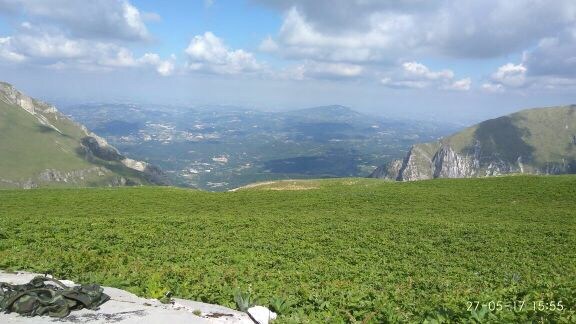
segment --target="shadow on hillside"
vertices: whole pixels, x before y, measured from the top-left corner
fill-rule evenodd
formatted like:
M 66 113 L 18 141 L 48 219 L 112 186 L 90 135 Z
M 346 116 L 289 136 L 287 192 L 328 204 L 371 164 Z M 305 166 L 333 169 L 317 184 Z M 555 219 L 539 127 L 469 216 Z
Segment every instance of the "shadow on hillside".
M 525 163 L 533 160 L 534 148 L 525 142 L 524 138 L 530 135 L 530 130 L 517 127 L 514 122 L 518 117 L 514 119 L 508 116 L 501 117 L 480 123 L 474 134 L 474 139 L 481 143 L 481 158 L 491 158 L 496 157 L 506 162 L 512 163 L 516 163 L 520 156 Z M 468 150 L 473 150 L 473 147 L 469 147 Z
M 127 180 L 126 185 L 131 186 L 141 184 L 133 179 L 145 180 L 145 181 L 155 185 L 166 186 L 172 185 L 172 181 L 167 176 L 159 167 L 150 164 L 146 166 L 145 170 L 142 172 L 135 170 L 123 165 L 121 161 L 124 157 L 114 150 L 114 151 L 118 156 L 114 155 L 112 160 L 106 160 L 101 156 L 96 155 L 88 148 L 84 146 L 79 146 L 74 150 L 77 156 L 89 162 L 107 169 L 118 175 L 122 176 Z
M 568 162 L 567 173 L 572 174 L 576 174 L 576 160 L 572 160 Z
M 48 126 L 39 124 L 40 125 L 36 125 L 37 130 L 41 133 L 55 133 L 56 131 L 56 130 Z
M 35 126 L 38 132 L 43 133 L 55 133 L 61 136 L 68 138 L 72 138 L 72 137 L 64 133 L 60 133 L 53 128 L 45 125 L 39 124 Z

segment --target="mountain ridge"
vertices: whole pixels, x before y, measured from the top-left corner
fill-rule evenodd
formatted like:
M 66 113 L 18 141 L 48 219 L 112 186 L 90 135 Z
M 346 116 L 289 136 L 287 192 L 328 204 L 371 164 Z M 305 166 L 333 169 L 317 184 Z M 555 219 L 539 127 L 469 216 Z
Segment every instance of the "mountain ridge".
M 413 145 L 403 160 L 393 161 L 376 169 L 369 177 L 382 178 L 401 181 L 407 181 L 440 178 L 466 178 L 519 173 L 538 174 L 553 174 L 576 173 L 576 105 L 527 109 L 513 114 L 484 121 L 438 141 Z
M 0 187 L 32 188 L 50 186 L 114 186 L 152 184 L 168 185 L 162 171 L 158 168 L 145 162 L 132 160 L 122 155 L 104 139 L 90 131 L 86 127 L 71 120 L 59 112 L 55 106 L 28 96 L 6 82 L 0 82 L 0 151 L 3 157 L 0 161 Z

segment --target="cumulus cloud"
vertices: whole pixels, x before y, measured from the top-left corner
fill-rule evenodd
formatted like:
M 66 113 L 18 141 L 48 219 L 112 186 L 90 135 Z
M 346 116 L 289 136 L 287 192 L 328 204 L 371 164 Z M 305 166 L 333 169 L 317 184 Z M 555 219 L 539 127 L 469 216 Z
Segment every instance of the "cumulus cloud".
M 443 88 L 449 90 L 462 91 L 467 91 L 471 89 L 472 81 L 470 78 L 464 78 L 466 79 L 457 80 L 448 85 L 447 85 Z
M 384 11 L 399 12 L 423 12 L 430 9 L 437 8 L 441 1 L 435 0 L 397 0 L 393 1 L 371 0 L 316 0 L 312 1 L 308 0 L 253 0 L 263 5 L 285 11 L 296 9 L 307 17 L 321 32 L 332 33 L 340 33 L 343 29 L 364 30 L 370 27 L 371 22 L 368 18 L 371 14 Z
M 483 90 L 494 93 L 503 92 L 508 89 L 514 89 L 523 88 L 529 85 L 527 74 L 527 68 L 522 64 L 507 63 L 507 64 L 501 66 L 490 76 L 490 80 L 482 85 Z
M 389 73 L 381 79 L 381 83 L 387 87 L 396 88 L 405 88 L 420 89 L 431 88 L 449 90 L 465 91 L 470 90 L 472 81 L 468 78 L 459 80 L 455 80 L 455 76 L 453 71 L 447 69 L 438 71 L 433 71 L 423 64 L 416 62 L 406 62 L 401 65 L 401 68 Z
M 287 13 L 277 39 L 266 38 L 259 47 L 268 51 L 275 52 L 287 58 L 308 59 L 321 61 L 356 62 L 372 62 L 384 60 L 397 56 L 401 49 L 410 48 L 416 41 L 410 37 L 406 37 L 415 26 L 415 22 L 406 16 L 398 15 L 389 15 L 377 24 L 377 28 L 363 32 L 357 31 L 340 34 L 323 33 L 296 8 L 292 8 Z
M 171 75 L 174 71 L 174 59 L 162 60 L 157 54 L 149 53 L 137 58 L 124 44 L 128 42 L 147 40 L 150 36 L 143 20 L 155 20 L 160 18 L 156 14 L 148 13 L 143 14 L 127 0 L 103 0 L 85 1 L 63 0 L 46 1 L 38 0 L 0 0 L 0 9 L 4 12 L 21 12 L 29 21 L 25 21 L 16 26 L 14 34 L 0 38 L 0 61 L 62 69 L 101 70 L 111 70 L 121 68 L 150 68 L 155 70 L 161 75 Z
M 209 31 L 202 35 L 198 35 L 193 38 L 185 51 L 188 57 L 187 66 L 189 70 L 220 74 L 234 74 L 254 72 L 262 69 L 262 65 L 257 61 L 252 53 L 240 49 L 236 50 L 232 50 L 227 47 L 222 40 Z
M 146 53 L 143 57 L 138 60 L 139 63 L 146 65 L 153 66 L 160 75 L 164 76 L 168 76 L 173 74 L 175 70 L 175 58 L 173 55 L 170 60 L 162 60 L 158 54 L 152 53 Z
M 427 80 L 450 79 L 454 78 L 454 73 L 450 70 L 444 70 L 435 72 L 430 70 L 429 68 L 424 65 L 420 63 L 414 62 L 407 62 L 402 65 L 405 73 L 404 73 L 407 78 L 422 79 Z
M 576 26 L 573 28 L 562 31 L 555 36 L 543 38 L 532 48 L 523 52 L 522 58 L 519 63 L 509 63 L 499 67 L 495 72 L 491 74 L 488 81 L 484 84 L 483 89 L 489 92 L 502 92 L 513 89 L 547 89 L 570 88 L 576 87 Z
M 284 10 L 285 16 L 282 26 L 274 40 L 278 48 L 277 53 L 287 57 L 342 61 L 379 61 L 421 53 L 470 58 L 482 58 L 495 57 L 510 53 L 531 45 L 543 38 L 552 36 L 576 23 L 576 2 L 572 0 L 557 0 L 552 3 L 545 0 L 531 0 L 528 5 L 525 1 L 476 0 L 449 1 L 433 0 L 426 1 L 418 0 L 385 1 L 371 0 L 252 0 L 261 4 Z
M 23 12 L 27 17 L 55 25 L 64 30 L 71 35 L 84 38 L 95 38 L 111 40 L 138 41 L 149 39 L 150 35 L 144 22 L 143 14 L 127 0 L 94 0 L 88 1 L 66 0 L 0 0 L 0 9 L 4 11 L 12 11 L 17 10 Z M 144 13 L 145 17 L 159 17 L 154 13 Z
M 163 60 L 156 54 L 148 53 L 137 59 L 129 49 L 113 43 L 90 40 L 70 38 L 56 30 L 47 32 L 27 24 L 26 28 L 14 36 L 0 38 L 0 59 L 6 62 L 36 65 L 61 69 L 72 68 L 87 70 L 101 70 L 121 68 L 153 67 L 160 75 L 170 75 L 174 70 L 173 60 Z
M 522 87 L 526 82 L 526 74 L 527 70 L 526 67 L 521 64 L 516 65 L 511 63 L 508 63 L 498 68 L 498 69 L 492 76 L 492 80 L 496 83 L 509 87 Z

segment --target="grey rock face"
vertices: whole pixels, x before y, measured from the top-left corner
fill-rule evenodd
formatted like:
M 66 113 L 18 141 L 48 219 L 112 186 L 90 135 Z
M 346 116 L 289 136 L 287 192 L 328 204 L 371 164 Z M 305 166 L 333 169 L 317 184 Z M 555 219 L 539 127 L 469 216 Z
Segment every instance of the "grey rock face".
M 380 178 L 392 180 L 397 180 L 397 178 L 399 174 L 403 164 L 403 161 L 399 160 L 394 160 L 386 165 L 378 167 L 369 177 L 372 178 Z
M 440 150 L 436 154 L 432 160 L 433 166 L 433 178 L 464 178 L 476 176 L 480 163 L 479 162 L 479 155 L 480 151 L 479 146 L 476 147 L 472 155 L 463 155 L 456 153 L 450 146 L 442 146 Z
M 85 177 L 95 174 L 96 175 L 103 175 L 111 172 L 102 167 L 94 167 L 88 169 L 72 171 L 64 172 L 52 169 L 48 169 L 40 173 L 37 179 L 44 182 L 58 182 L 71 183 L 75 182 L 79 180 L 84 180 Z
M 471 153 L 459 153 L 447 145 L 442 145 L 432 157 L 427 152 L 416 145 L 411 149 L 403 161 L 397 160 L 377 169 L 370 177 L 390 179 L 401 181 L 410 181 L 440 178 L 467 178 L 485 176 L 496 176 L 508 174 L 520 174 L 525 173 L 550 175 L 572 173 L 576 172 L 576 166 L 566 161 L 562 164 L 554 163 L 548 163 L 542 167 L 535 167 L 525 163 L 522 156 L 518 156 L 514 164 L 503 160 L 497 156 L 482 156 L 481 144 L 477 143 Z
M 113 147 L 108 145 L 101 145 L 95 137 L 91 136 L 87 136 L 81 139 L 81 143 L 95 156 L 106 161 L 119 161 L 125 158 Z
M 386 171 L 379 171 L 386 174 L 385 178 L 394 179 L 400 181 L 412 181 L 439 178 L 467 178 L 479 176 L 492 176 L 516 172 L 523 169 L 517 165 L 512 165 L 498 159 L 494 159 L 485 167 L 481 167 L 481 148 L 479 143 L 474 148 L 472 152 L 465 154 L 456 152 L 453 148 L 447 145 L 441 145 L 439 149 L 432 155 L 424 150 L 418 145 L 413 146 L 405 158 L 401 163 L 400 169 L 398 170 L 399 161 L 395 161 L 389 164 Z
M 26 189 L 31 189 L 38 188 L 43 183 L 79 184 L 88 177 L 95 178 L 105 176 L 109 176 L 113 172 L 103 167 L 92 167 L 92 168 L 70 171 L 63 171 L 52 169 L 47 169 L 41 172 L 34 178 L 17 181 L 6 179 L 0 179 L 0 183 L 3 183 L 15 188 Z M 125 178 L 121 176 L 118 176 L 110 178 L 108 185 L 114 187 L 119 186 L 136 185 Z
M 403 181 L 408 181 L 428 179 L 432 178 L 433 173 L 431 167 L 432 163 L 433 163 L 432 159 L 433 157 L 419 147 L 417 146 L 413 146 L 408 153 L 404 160 L 397 176 L 396 175 L 396 180 Z

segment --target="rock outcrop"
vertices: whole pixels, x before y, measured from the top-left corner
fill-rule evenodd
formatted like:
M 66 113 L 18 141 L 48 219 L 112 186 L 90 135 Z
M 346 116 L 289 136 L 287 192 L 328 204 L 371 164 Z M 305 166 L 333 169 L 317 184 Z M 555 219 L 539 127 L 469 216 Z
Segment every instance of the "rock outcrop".
M 576 122 L 576 105 L 566 107 L 533 109 L 483 122 L 451 136 L 432 143 L 416 144 L 409 151 L 403 160 L 396 160 L 376 169 L 369 177 L 403 181 L 409 181 L 439 178 L 464 178 L 502 175 L 507 174 L 557 174 L 576 173 L 576 148 L 575 144 Z
M 62 319 L 44 316 L 24 317 L 14 313 L 6 314 L 0 314 L 0 323 L 27 324 L 73 323 L 106 324 L 104 323 L 133 324 L 145 323 L 156 324 L 162 324 L 166 323 L 181 324 L 195 323 L 202 324 L 255 324 L 247 314 L 221 306 L 174 298 L 172 303 L 162 304 L 158 300 L 141 298 L 128 292 L 116 288 L 104 287 L 104 292 L 112 298 L 95 311 L 85 309 L 74 311 L 68 316 Z M 0 271 L 0 282 L 5 282 L 13 284 L 25 284 L 39 274 L 22 272 L 14 273 Z M 74 282 L 62 280 L 64 284 L 71 286 Z
M 114 186 L 145 184 L 168 185 L 169 181 L 161 169 L 142 161 L 137 161 L 126 157 L 104 139 L 89 131 L 86 127 L 72 121 L 62 114 L 52 105 L 30 97 L 19 91 L 10 84 L 0 82 L 0 100 L 3 104 L 2 109 L 23 109 L 30 117 L 23 116 L 18 120 L 36 120 L 38 128 L 34 131 L 48 134 L 56 133 L 62 137 L 50 143 L 57 152 L 69 153 L 70 159 L 77 159 L 80 155 L 85 161 L 92 163 L 93 167 L 72 170 L 59 168 L 56 162 L 45 169 L 38 169 L 34 174 L 30 174 L 26 177 L 14 178 L 9 178 L 0 174 L 0 186 L 4 186 L 29 189 L 51 183 L 78 185 L 84 185 L 88 182 Z M 106 184 L 96 179 L 100 177 L 107 177 Z M 17 134 L 26 138 L 27 133 L 23 131 Z M 19 147 L 23 150 L 30 150 L 26 147 Z M 87 177 L 92 177 L 90 181 L 86 180 Z

